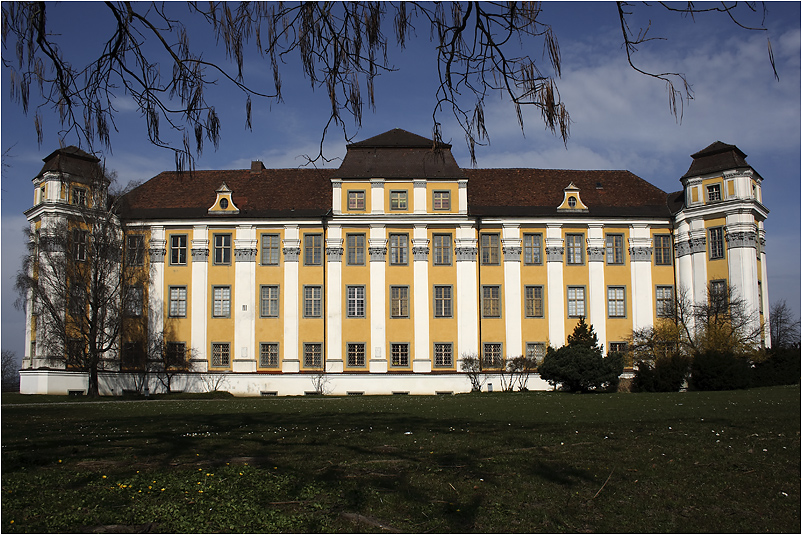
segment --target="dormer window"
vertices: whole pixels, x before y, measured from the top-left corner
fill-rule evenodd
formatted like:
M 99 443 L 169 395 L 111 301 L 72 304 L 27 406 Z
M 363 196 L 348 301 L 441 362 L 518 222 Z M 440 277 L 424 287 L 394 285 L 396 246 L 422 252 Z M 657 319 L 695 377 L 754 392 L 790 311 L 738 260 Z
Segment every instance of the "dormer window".
M 232 190 L 223 182 L 220 187 L 215 191 L 216 197 L 214 204 L 209 208 L 208 213 L 210 214 L 229 215 L 238 214 L 239 210 L 232 200 Z
M 350 210 L 361 211 L 365 210 L 365 190 L 353 190 L 348 192 L 348 209 Z
M 433 191 L 433 210 L 450 210 L 450 191 Z
M 708 202 L 712 202 L 721 201 L 722 197 L 721 196 L 721 184 L 713 184 L 707 186 L 707 198 Z
M 569 208 L 575 208 L 577 203 L 576 199 L 574 196 L 570 196 L 568 199 L 568 204 Z

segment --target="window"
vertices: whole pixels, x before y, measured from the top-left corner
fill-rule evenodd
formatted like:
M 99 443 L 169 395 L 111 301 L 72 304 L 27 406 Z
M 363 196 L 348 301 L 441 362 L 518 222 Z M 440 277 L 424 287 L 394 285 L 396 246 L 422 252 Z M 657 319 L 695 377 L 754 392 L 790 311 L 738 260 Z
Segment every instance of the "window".
M 136 341 L 123 342 L 121 354 L 121 367 L 125 369 L 144 369 L 147 361 L 147 358 L 143 349 L 143 343 Z
M 213 317 L 230 317 L 230 286 L 215 286 L 213 289 Z
M 525 286 L 524 292 L 525 317 L 543 317 L 543 286 Z
M 322 367 L 322 343 L 304 343 L 304 367 L 309 368 L 318 368 Z
M 725 300 L 727 297 L 727 282 L 724 280 L 713 280 L 710 284 L 710 295 L 711 299 L 718 300 Z
M 85 289 L 81 287 L 78 283 L 74 283 L 69 287 L 68 306 L 70 314 L 74 317 L 82 315 L 85 311 Z
M 322 234 L 304 234 L 304 261 L 305 265 L 322 265 Z
M 391 309 L 390 316 L 393 318 L 405 318 L 409 317 L 408 309 L 409 297 L 409 286 L 391 286 L 390 288 L 391 300 L 390 298 Z
M 448 318 L 452 317 L 452 286 L 442 286 L 436 285 L 434 288 L 434 317 L 439 318 Z
M 144 252 L 145 248 L 143 235 L 128 235 L 126 242 L 126 250 L 127 252 L 126 261 L 129 266 L 140 266 L 144 265 Z
M 407 210 L 407 196 L 408 192 L 405 190 L 401 191 L 399 190 L 395 190 L 390 192 L 390 210 Z
M 365 265 L 365 234 L 348 234 L 346 238 L 346 259 L 348 265 Z
M 73 255 L 76 261 L 87 261 L 88 232 L 83 230 L 75 229 L 73 232 Z
M 450 191 L 433 191 L 433 210 L 450 210 Z
M 231 234 L 214 234 L 213 238 L 214 244 L 214 264 L 222 265 L 231 264 Z
M 304 286 L 304 317 L 310 318 L 321 317 L 322 313 L 322 286 Z
M 262 234 L 261 255 L 261 265 L 279 265 L 279 258 L 280 238 L 278 234 Z
M 212 367 L 228 367 L 230 364 L 230 343 L 212 343 Z
M 80 206 L 87 206 L 87 190 L 83 188 L 72 188 L 72 204 Z
M 434 258 L 434 265 L 451 265 L 451 234 L 433 234 Z
M 626 353 L 628 350 L 628 344 L 625 342 L 609 342 L 609 353 L 615 353 L 613 352 L 622 353 Z
M 83 339 L 77 338 L 70 338 L 67 340 L 66 349 L 67 357 L 71 362 L 67 364 L 75 365 L 81 362 L 85 347 Z M 140 345 L 135 342 L 128 342 L 131 346 L 136 347 Z
M 365 343 L 347 343 L 347 365 L 350 367 L 364 367 L 366 362 L 365 359 Z
M 724 258 L 724 248 L 723 227 L 709 228 L 709 235 L 710 249 L 709 251 L 711 260 Z
M 483 343 L 483 365 L 487 367 L 500 367 L 502 362 L 502 343 Z
M 606 234 L 606 258 L 607 264 L 624 264 L 623 241 L 623 235 L 619 234 Z
M 279 317 L 279 285 L 265 285 L 261 286 L 260 307 L 260 317 Z
M 498 265 L 500 257 L 499 245 L 500 243 L 499 234 L 481 234 L 481 263 L 484 265 Z
M 443 367 L 453 367 L 453 343 L 434 343 L 434 367 L 442 368 Z
M 186 356 L 186 344 L 183 342 L 167 342 L 165 346 L 165 356 L 167 361 L 170 365 L 174 365 L 185 362 Z
M 347 312 L 347 317 L 354 318 L 361 318 L 365 317 L 365 286 L 346 286 Z
M 721 193 L 721 184 L 713 184 L 707 186 L 707 196 L 708 202 L 713 202 L 722 200 Z
M 584 264 L 584 234 L 566 234 L 567 263 L 573 265 L 579 265 Z
M 585 317 L 585 288 L 583 287 L 569 286 L 567 291 L 568 299 L 568 317 Z
M 500 300 L 500 286 L 496 285 L 491 286 L 482 286 L 482 317 L 495 318 L 501 317 Z
M 186 317 L 187 305 L 187 290 L 185 286 L 178 287 L 169 287 L 169 308 L 168 317 Z
M 409 343 L 391 343 L 391 366 L 404 367 L 409 366 Z
M 533 360 L 537 365 L 543 364 L 542 363 L 546 353 L 546 344 L 539 342 L 526 342 L 526 358 Z
M 365 190 L 348 191 L 348 210 L 354 210 L 361 211 L 365 210 Z
M 126 316 L 133 316 L 137 317 L 142 315 L 143 309 L 143 288 L 140 286 L 135 286 L 127 288 L 127 293 L 125 307 Z
M 406 265 L 408 262 L 408 234 L 390 234 L 390 265 Z
M 625 303 L 625 288 L 621 286 L 608 286 L 607 293 L 608 317 L 625 317 L 626 306 Z
M 523 241 L 524 263 L 527 264 L 542 264 L 542 234 L 523 234 Z
M 183 265 L 187 264 L 187 235 L 171 235 L 170 240 L 170 263 L 173 265 Z
M 279 347 L 279 343 L 260 343 L 260 351 L 259 366 L 265 368 L 277 368 L 279 365 L 279 355 L 278 351 Z
M 673 314 L 673 286 L 656 286 L 656 313 L 657 317 L 671 317 Z
M 655 265 L 671 265 L 672 261 L 671 235 L 655 235 L 654 237 Z

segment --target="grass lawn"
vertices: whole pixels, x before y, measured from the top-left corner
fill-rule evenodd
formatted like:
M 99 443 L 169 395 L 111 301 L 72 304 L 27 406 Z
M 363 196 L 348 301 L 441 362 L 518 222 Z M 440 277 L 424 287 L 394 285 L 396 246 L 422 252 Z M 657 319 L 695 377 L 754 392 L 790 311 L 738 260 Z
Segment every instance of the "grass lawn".
M 725 392 L 577 395 L 547 392 L 422 396 L 190 399 L 90 402 L 64 397 L 54 404 L 30 403 L 35 397 L 2 394 L 2 532 L 723 532 L 800 532 L 800 386 Z

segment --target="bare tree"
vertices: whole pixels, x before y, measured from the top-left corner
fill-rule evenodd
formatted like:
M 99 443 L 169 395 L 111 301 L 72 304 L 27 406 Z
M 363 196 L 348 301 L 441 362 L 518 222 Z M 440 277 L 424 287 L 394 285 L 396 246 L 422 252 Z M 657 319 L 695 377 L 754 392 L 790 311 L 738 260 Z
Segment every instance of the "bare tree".
M 196 352 L 191 348 L 187 348 L 185 343 L 171 341 L 172 336 L 168 333 L 160 332 L 154 335 L 150 341 L 148 355 L 148 370 L 156 376 L 168 394 L 172 392 L 173 380 L 176 375 L 190 371 L 192 358 Z
M 794 316 L 791 310 L 787 305 L 785 300 L 781 300 L 772 304 L 770 312 L 769 326 L 770 328 L 771 344 L 773 348 L 782 348 L 791 346 L 800 343 L 800 320 Z
M 2 350 L 2 389 L 5 391 L 19 386 L 19 363 L 17 362 L 16 355 L 13 351 L 7 350 Z
M 222 123 L 214 105 L 207 100 L 205 90 L 223 79 L 243 98 L 245 126 L 250 129 L 253 99 L 282 102 L 282 69 L 298 65 L 312 88 L 323 92 L 330 105 L 330 114 L 321 136 L 320 153 L 314 159 L 323 158 L 322 145 L 329 127 L 341 128 L 347 141 L 352 137 L 346 121 L 349 116 L 358 130 L 365 104 L 376 109 L 375 77 L 396 69 L 387 58 L 388 45 L 403 49 L 408 41 L 429 34 L 439 78 L 432 105 L 433 141 L 441 142 L 441 114 L 451 112 L 462 128 L 473 161 L 475 145 L 488 142 L 484 111 L 487 97 L 500 95 L 511 101 L 523 130 L 523 107 L 538 109 L 546 127 L 566 141 L 571 123 L 556 83 L 563 68 L 557 39 L 538 2 L 499 2 L 437 3 L 415 2 L 185 3 L 106 2 L 98 7 L 82 5 L 80 9 L 106 9 L 112 22 L 105 28 L 98 28 L 101 53 L 84 64 L 76 64 L 59 45 L 65 28 L 52 32 L 47 14 L 55 7 L 48 3 L 5 2 L 2 7 L 3 63 L 10 77 L 11 94 L 27 114 L 33 105 L 33 123 L 41 144 L 43 133 L 43 112 L 52 108 L 61 120 L 61 138 L 72 135 L 91 150 L 95 143 L 108 150 L 115 128 L 115 98 L 127 94 L 145 119 L 150 141 L 175 152 L 177 170 L 192 166 L 193 153 L 200 154 L 206 141 L 218 146 Z M 671 111 L 679 117 L 683 99 L 691 99 L 691 88 L 681 73 L 654 72 L 638 67 L 633 57 L 638 48 L 655 39 L 632 21 L 634 7 L 621 1 L 617 5 L 627 59 L 635 70 L 667 84 Z M 741 8 L 735 3 L 711 7 L 688 4 L 684 7 L 660 4 L 665 9 L 693 15 L 711 11 L 722 12 L 740 28 L 765 31 L 763 25 L 746 25 L 741 19 L 761 16 L 753 7 Z M 266 88 L 246 84 L 244 71 L 245 57 L 250 50 L 259 55 L 272 79 Z M 209 28 L 226 53 L 229 64 L 207 61 Z M 205 43 L 190 42 L 191 32 L 201 26 Z M 165 131 L 178 135 L 178 142 L 165 138 Z
M 460 362 L 460 370 L 466 374 L 471 384 L 471 391 L 476 392 L 481 391 L 482 387 L 487 380 L 487 377 L 482 368 L 480 358 L 475 354 L 466 354 L 468 353 L 462 355 Z
M 126 316 L 143 315 L 143 289 L 148 277 L 143 268 L 126 269 L 122 253 L 124 246 L 123 232 L 115 214 L 115 197 L 108 195 L 111 180 L 97 165 L 95 174 L 87 177 L 77 202 L 66 206 L 58 217 L 49 217 L 37 228 L 28 230 L 28 252 L 16 277 L 19 307 L 31 306 L 38 353 L 49 362 L 67 368 L 88 372 L 88 396 L 98 395 L 98 371 L 117 361 L 121 329 Z M 142 250 L 127 254 L 144 255 Z

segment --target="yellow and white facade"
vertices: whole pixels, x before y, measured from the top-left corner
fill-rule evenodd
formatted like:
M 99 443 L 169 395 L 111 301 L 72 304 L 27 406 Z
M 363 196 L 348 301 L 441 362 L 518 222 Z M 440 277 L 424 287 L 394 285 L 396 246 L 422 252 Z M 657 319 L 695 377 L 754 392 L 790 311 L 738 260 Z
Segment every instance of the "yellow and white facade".
M 547 345 L 562 346 L 581 316 L 589 320 L 607 351 L 624 349 L 632 330 L 655 323 L 667 301 L 686 288 L 694 299 L 704 299 L 710 281 L 727 281 L 768 322 L 764 220 L 768 213 L 761 203 L 761 177 L 745 163 L 745 156 L 736 147 L 718 142 L 697 154 L 682 181 L 684 191 L 668 194 L 626 171 L 569 171 L 526 169 L 460 169 L 448 147 L 399 129 L 351 145 L 339 170 L 268 170 L 259 162 L 242 171 L 198 171 L 187 177 L 164 172 L 128 194 L 118 216 L 131 244 L 147 244 L 142 266 L 150 275 L 142 321 L 150 333 L 170 332 L 171 340 L 193 350 L 193 373 L 184 375 L 178 389 L 202 390 L 211 375 L 222 388 L 241 395 L 295 395 L 320 389 L 333 394 L 426 394 L 469 391 L 471 385 L 458 366 L 462 355 L 480 355 L 489 366 L 499 357 L 543 357 Z M 29 392 L 68 390 L 65 372 L 45 370 L 28 333 L 31 353 L 25 355 L 22 389 Z M 117 393 L 125 387 L 125 355 L 109 355 L 105 392 Z M 547 388 L 548 384 L 533 375 L 528 388 Z M 39 187 L 49 179 L 47 172 L 34 179 L 40 206 Z

